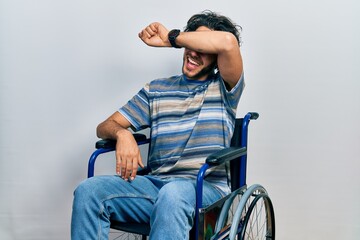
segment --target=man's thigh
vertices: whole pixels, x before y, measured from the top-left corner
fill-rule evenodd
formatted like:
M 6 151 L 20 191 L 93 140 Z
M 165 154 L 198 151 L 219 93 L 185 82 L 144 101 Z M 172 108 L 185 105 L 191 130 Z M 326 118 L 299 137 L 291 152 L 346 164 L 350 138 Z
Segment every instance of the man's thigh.
M 92 192 L 93 198 L 101 207 L 102 211 L 112 219 L 122 222 L 127 222 L 131 221 L 136 222 L 149 222 L 151 212 L 159 191 L 158 187 L 153 184 L 148 178 L 142 176 L 138 176 L 132 181 L 126 181 L 115 174 L 114 176 L 96 176 L 87 180 L 80 185 L 86 190 L 82 192 Z
M 158 199 L 162 196 L 166 196 L 167 201 L 168 200 L 175 197 L 174 201 L 179 201 L 183 202 L 183 201 L 187 202 L 195 207 L 196 201 L 196 180 L 190 179 L 174 179 L 169 182 L 163 187 L 161 188 Z M 216 201 L 222 197 L 221 193 L 212 185 L 205 181 L 204 180 L 203 191 L 203 206 L 209 205 Z

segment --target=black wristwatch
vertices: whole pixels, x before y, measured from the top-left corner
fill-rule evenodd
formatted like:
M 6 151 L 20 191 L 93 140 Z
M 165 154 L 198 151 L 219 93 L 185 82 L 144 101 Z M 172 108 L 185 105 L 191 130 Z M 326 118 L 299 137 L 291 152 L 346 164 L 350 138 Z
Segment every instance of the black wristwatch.
M 179 35 L 180 34 L 180 30 L 178 29 L 175 29 L 171 30 L 168 34 L 168 39 L 172 47 L 177 48 L 182 48 L 175 43 L 176 39 Z

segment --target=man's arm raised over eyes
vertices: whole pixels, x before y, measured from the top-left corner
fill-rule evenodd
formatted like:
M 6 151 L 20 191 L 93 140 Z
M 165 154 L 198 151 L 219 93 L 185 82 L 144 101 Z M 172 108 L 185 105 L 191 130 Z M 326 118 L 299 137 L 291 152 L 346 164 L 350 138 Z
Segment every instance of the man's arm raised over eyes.
M 176 44 L 178 45 L 198 52 L 217 55 L 217 64 L 220 74 L 224 80 L 232 88 L 235 86 L 239 79 L 243 71 L 243 64 L 239 46 L 236 38 L 233 34 L 229 32 L 219 31 L 207 31 L 182 32 L 176 39 Z
M 234 87 L 240 78 L 243 71 L 243 63 L 237 39 L 232 33 L 221 31 L 213 31 L 207 28 L 205 30 L 200 28 L 196 31 L 188 32 L 181 32 L 176 39 L 176 45 L 183 47 L 202 53 L 213 54 L 217 54 L 217 65 L 220 73 L 225 82 L 232 88 Z M 157 47 L 172 47 L 168 39 L 168 30 L 160 23 L 154 22 L 143 29 L 139 34 L 139 36 L 143 42 L 150 46 Z

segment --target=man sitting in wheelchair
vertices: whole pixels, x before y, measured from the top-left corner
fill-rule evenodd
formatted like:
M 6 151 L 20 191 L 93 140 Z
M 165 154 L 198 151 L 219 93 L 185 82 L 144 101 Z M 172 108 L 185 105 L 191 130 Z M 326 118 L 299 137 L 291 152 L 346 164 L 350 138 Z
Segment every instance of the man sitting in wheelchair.
M 139 37 L 146 45 L 154 47 L 163 47 L 184 48 L 182 74 L 154 80 L 144 86 L 134 97 L 97 127 L 98 138 L 116 140 L 116 176 L 95 176 L 84 181 L 75 189 L 73 206 L 71 232 L 72 239 L 107 239 L 110 227 L 110 219 L 122 222 L 150 223 L 151 229 L 149 239 L 188 239 L 190 230 L 194 224 L 196 195 L 195 193 L 196 177 L 207 156 L 221 149 L 229 147 L 234 128 L 237 106 L 244 87 L 243 65 L 239 45 L 239 27 L 226 17 L 209 11 L 205 11 L 190 18 L 183 32 L 176 29 L 169 31 L 162 23 L 155 22 L 148 25 L 139 33 Z M 203 188 L 203 206 L 209 205 L 229 193 L 228 174 L 225 163 L 208 171 Z M 138 146 L 129 128 L 138 131 L 150 126 L 151 140 L 148 162 L 151 174 L 144 176 L 137 175 L 138 166 L 144 167 Z M 160 64 L 165 65 L 166 60 L 159 59 Z

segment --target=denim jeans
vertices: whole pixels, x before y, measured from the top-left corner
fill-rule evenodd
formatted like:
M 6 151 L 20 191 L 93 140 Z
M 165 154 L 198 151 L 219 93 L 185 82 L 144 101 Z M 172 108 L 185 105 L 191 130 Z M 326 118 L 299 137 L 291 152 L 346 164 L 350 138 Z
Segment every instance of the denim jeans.
M 107 239 L 110 228 L 110 219 L 116 220 L 122 222 L 127 222 L 150 223 L 151 228 L 150 239 L 157 240 L 165 240 L 188 239 L 190 230 L 194 223 L 196 198 L 195 191 L 196 180 L 174 178 L 172 179 L 162 180 L 158 178 L 149 176 L 138 176 L 131 182 L 125 181 L 118 176 L 95 176 L 84 181 L 75 189 L 74 196 L 71 229 L 71 238 L 74 240 Z M 207 206 L 221 198 L 221 193 L 210 184 L 204 181 L 203 196 L 203 206 Z

